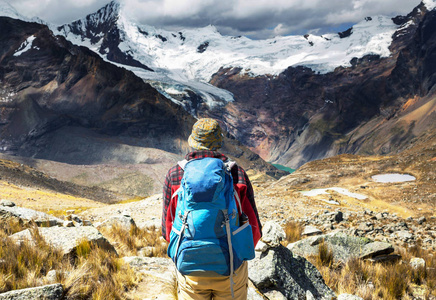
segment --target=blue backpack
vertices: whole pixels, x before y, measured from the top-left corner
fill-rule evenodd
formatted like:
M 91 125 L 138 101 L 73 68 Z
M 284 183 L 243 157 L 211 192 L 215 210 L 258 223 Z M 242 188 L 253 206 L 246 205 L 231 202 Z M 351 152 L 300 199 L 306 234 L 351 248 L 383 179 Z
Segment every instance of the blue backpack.
M 233 296 L 233 273 L 243 262 L 255 258 L 252 230 L 249 222 L 239 225 L 239 215 L 236 200 L 241 208 L 239 197 L 233 187 L 233 179 L 230 171 L 235 162 L 224 162 L 220 159 L 207 157 L 193 160 L 178 162 L 184 172 L 180 187 L 172 196 L 178 196 L 177 204 L 171 233 L 169 246 L 167 252 L 174 262 L 178 271 L 184 275 L 207 277 L 230 276 L 231 288 Z

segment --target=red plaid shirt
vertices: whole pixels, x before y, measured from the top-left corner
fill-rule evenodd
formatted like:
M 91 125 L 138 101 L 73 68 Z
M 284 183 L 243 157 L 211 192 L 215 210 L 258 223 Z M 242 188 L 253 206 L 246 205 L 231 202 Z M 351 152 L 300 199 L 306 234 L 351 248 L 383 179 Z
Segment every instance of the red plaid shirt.
M 248 216 L 250 225 L 252 226 L 254 243 L 256 245 L 261 236 L 261 225 L 255 202 L 253 189 L 250 181 L 245 171 L 239 166 L 235 165 L 231 171 L 234 183 L 234 187 L 240 198 L 243 212 Z M 177 197 L 172 198 L 173 193 L 179 188 L 184 172 L 184 171 L 179 165 L 175 165 L 168 172 L 165 179 L 165 183 L 163 189 L 163 202 L 162 225 L 162 235 L 168 242 L 173 222 L 172 215 L 174 217 L 177 203 Z M 219 158 L 225 161 L 229 160 L 226 156 L 216 151 L 201 150 L 188 153 L 185 158 L 187 160 L 209 157 Z M 167 214 L 169 210 L 171 213 Z

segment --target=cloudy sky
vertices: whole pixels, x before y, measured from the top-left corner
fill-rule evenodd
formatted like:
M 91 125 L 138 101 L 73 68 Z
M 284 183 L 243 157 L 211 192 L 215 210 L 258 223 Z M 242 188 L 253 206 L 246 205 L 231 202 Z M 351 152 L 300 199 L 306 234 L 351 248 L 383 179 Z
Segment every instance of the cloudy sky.
M 409 14 L 413 8 L 419 4 L 421 0 L 118 0 L 125 5 L 125 12 L 141 23 L 169 29 L 179 29 L 189 27 L 202 27 L 211 24 L 215 25 L 222 34 L 233 35 L 245 35 L 255 39 L 268 38 L 279 35 L 335 32 L 345 30 L 351 25 L 360 21 L 367 16 L 383 15 L 392 16 Z M 19 13 L 28 17 L 38 16 L 42 19 L 55 24 L 64 24 L 83 17 L 107 4 L 111 0 L 0 0 L 8 2 L 17 9 Z

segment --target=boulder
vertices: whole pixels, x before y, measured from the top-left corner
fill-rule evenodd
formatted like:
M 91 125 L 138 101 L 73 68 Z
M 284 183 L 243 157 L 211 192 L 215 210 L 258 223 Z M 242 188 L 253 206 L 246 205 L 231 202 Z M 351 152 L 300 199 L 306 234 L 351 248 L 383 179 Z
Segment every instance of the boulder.
M 125 215 L 116 215 L 118 216 L 113 216 L 107 220 L 100 223 L 97 227 L 98 229 L 105 228 L 109 228 L 115 225 L 119 226 L 123 229 L 127 230 L 128 232 L 132 226 L 136 227 L 136 224 L 132 217 Z
M 57 248 L 61 249 L 65 256 L 74 254 L 78 244 L 83 240 L 86 240 L 95 245 L 105 250 L 116 254 L 116 250 L 100 232 L 95 228 L 91 226 L 84 226 L 80 227 L 46 227 L 38 228 L 38 232 L 46 242 Z M 26 228 L 26 230 L 16 233 L 9 237 L 15 240 L 18 241 L 28 240 L 32 243 L 33 237 L 30 230 Z
M 418 224 L 422 225 L 422 224 L 427 221 L 426 220 L 425 216 L 420 217 L 417 221 L 418 223 Z
M 386 255 L 391 253 L 395 251 L 392 245 L 388 243 L 384 242 L 379 242 L 375 241 L 377 242 L 372 242 L 364 245 L 360 254 L 359 258 L 363 259 L 376 257 L 380 255 Z
M 8 200 L 1 200 L 0 202 L 0 206 L 13 207 L 17 205 L 13 202 Z
M 21 221 L 26 222 L 34 221 L 37 226 L 62 226 L 64 221 L 60 219 L 45 213 L 21 207 L 15 206 L 8 206 L 0 205 L 0 219 L 14 218 Z
M 249 262 L 248 276 L 258 290 L 264 294 L 268 293 L 276 295 L 282 294 L 287 299 L 305 299 L 308 291 L 317 299 L 321 298 L 330 299 L 336 296 L 334 293 L 325 283 L 319 271 L 309 262 L 305 258 L 298 256 L 293 256 L 291 252 L 285 247 L 280 245 L 263 252 L 256 252 L 256 257 Z
M 414 235 L 410 232 L 405 230 L 401 230 L 394 233 L 394 236 L 400 240 L 404 242 L 408 242 L 414 239 Z
M 49 285 L 38 287 L 15 290 L 0 294 L 0 300 L 26 300 L 30 299 L 41 300 L 59 300 L 63 299 L 64 290 L 62 284 L 53 284 Z
M 301 234 L 303 236 L 311 236 L 318 235 L 322 234 L 322 231 L 317 228 L 313 226 L 306 226 Z
M 286 238 L 286 235 L 284 231 L 280 225 L 275 222 L 271 221 L 267 221 L 264 225 L 262 229 L 262 236 L 261 240 L 269 246 L 271 247 L 275 247 L 281 244 L 279 243 Z
M 334 258 L 337 261 L 345 262 L 349 259 L 353 257 L 366 258 L 375 257 L 378 255 L 387 254 L 393 252 L 394 250 L 391 244 L 379 242 L 374 242 L 368 238 L 362 237 L 350 236 L 342 231 L 336 231 L 326 234 L 308 238 L 288 245 L 288 248 L 295 254 L 303 256 L 312 255 L 316 255 L 318 252 L 319 244 L 324 241 L 328 247 L 332 250 Z
M 259 240 L 255 248 L 255 251 L 264 252 L 269 249 L 268 245 L 263 242 L 261 241 L 263 240 Z
M 425 268 L 426 267 L 426 263 L 424 259 L 415 257 L 410 260 L 410 265 L 411 265 L 413 269 Z

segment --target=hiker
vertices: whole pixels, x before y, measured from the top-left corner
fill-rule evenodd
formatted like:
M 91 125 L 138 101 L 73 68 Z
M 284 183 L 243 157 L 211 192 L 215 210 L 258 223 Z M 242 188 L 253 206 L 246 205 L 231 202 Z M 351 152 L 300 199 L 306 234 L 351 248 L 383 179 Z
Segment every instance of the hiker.
M 176 264 L 179 299 L 247 299 L 248 277 L 247 260 L 254 258 L 254 248 L 261 236 L 261 226 L 255 202 L 251 183 L 245 171 L 218 151 L 222 145 L 222 135 L 220 126 L 216 120 L 209 118 L 202 118 L 195 123 L 188 141 L 192 151 L 186 155 L 185 160 L 171 168 L 166 175 L 163 194 L 162 235 L 169 242 L 168 253 Z M 223 190 L 215 193 L 215 187 L 221 185 Z M 205 247 L 191 247 L 194 243 Z M 217 203 L 223 207 L 216 209 Z M 231 200 L 219 200 L 223 197 Z M 225 251 L 230 248 L 234 251 Z M 244 218 L 248 217 L 248 223 Z

